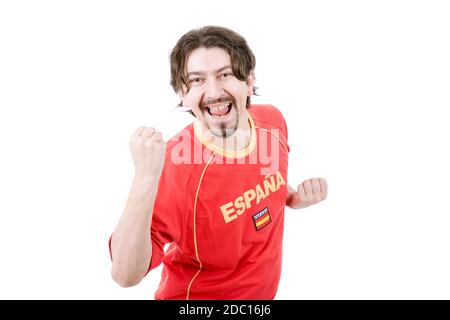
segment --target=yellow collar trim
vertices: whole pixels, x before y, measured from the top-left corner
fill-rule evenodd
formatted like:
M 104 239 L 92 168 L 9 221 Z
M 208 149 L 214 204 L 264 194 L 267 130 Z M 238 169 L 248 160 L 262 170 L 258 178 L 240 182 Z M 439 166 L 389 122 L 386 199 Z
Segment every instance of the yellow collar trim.
M 231 158 L 239 158 L 244 157 L 251 153 L 254 148 L 256 144 L 256 132 L 254 122 L 249 112 L 247 112 L 249 122 L 251 130 L 251 136 L 249 144 L 244 149 L 238 150 L 230 150 L 219 147 L 210 141 L 208 141 L 204 138 L 203 131 L 203 127 L 200 121 L 196 119 L 193 124 L 194 129 L 194 133 L 197 139 L 206 147 L 212 151 L 217 153 L 223 156 Z

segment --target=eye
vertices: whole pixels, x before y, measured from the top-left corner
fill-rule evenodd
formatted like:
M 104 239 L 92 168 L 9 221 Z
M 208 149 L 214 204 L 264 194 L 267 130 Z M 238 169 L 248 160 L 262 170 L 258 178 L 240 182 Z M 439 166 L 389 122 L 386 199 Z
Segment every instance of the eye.
M 188 81 L 193 85 L 200 85 L 203 81 L 203 79 L 198 77 L 197 78 L 193 78 Z
M 223 73 L 219 76 L 222 78 L 227 78 L 233 75 L 231 72 L 226 72 L 224 73 Z

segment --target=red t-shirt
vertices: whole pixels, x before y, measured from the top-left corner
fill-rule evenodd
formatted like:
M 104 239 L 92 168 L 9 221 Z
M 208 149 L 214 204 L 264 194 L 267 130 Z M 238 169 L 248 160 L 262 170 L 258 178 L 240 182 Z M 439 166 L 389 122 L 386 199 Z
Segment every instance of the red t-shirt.
M 288 147 L 286 122 L 280 112 L 272 105 L 253 105 L 247 109 L 252 133 L 251 139 L 246 149 L 235 152 L 218 148 L 203 141 L 201 124 L 197 120 L 183 130 L 168 142 L 164 167 L 159 184 L 155 202 L 151 231 L 153 253 L 149 270 L 163 263 L 161 282 L 155 294 L 155 299 L 274 299 L 280 279 L 281 266 L 284 211 L 287 194 Z M 169 247 L 164 253 L 164 245 L 170 243 Z

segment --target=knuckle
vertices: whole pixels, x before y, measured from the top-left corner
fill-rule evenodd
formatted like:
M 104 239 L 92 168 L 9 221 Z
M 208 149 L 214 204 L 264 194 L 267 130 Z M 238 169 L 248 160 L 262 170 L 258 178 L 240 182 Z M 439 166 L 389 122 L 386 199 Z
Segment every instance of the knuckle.
M 145 144 L 145 142 L 148 140 L 143 137 L 138 137 L 136 140 L 136 144 L 140 145 Z
M 138 145 L 140 143 L 141 139 L 138 137 L 134 137 L 130 139 L 130 145 Z

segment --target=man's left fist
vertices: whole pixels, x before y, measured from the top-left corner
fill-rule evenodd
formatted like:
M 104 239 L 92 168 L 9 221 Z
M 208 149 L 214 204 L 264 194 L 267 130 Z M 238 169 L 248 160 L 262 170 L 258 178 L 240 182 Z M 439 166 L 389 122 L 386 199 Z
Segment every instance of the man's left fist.
M 289 187 L 289 191 L 286 203 L 287 206 L 293 209 L 305 208 L 326 199 L 327 195 L 327 181 L 323 178 L 312 178 L 306 180 L 298 186 L 297 190 L 295 190 L 291 187 Z

